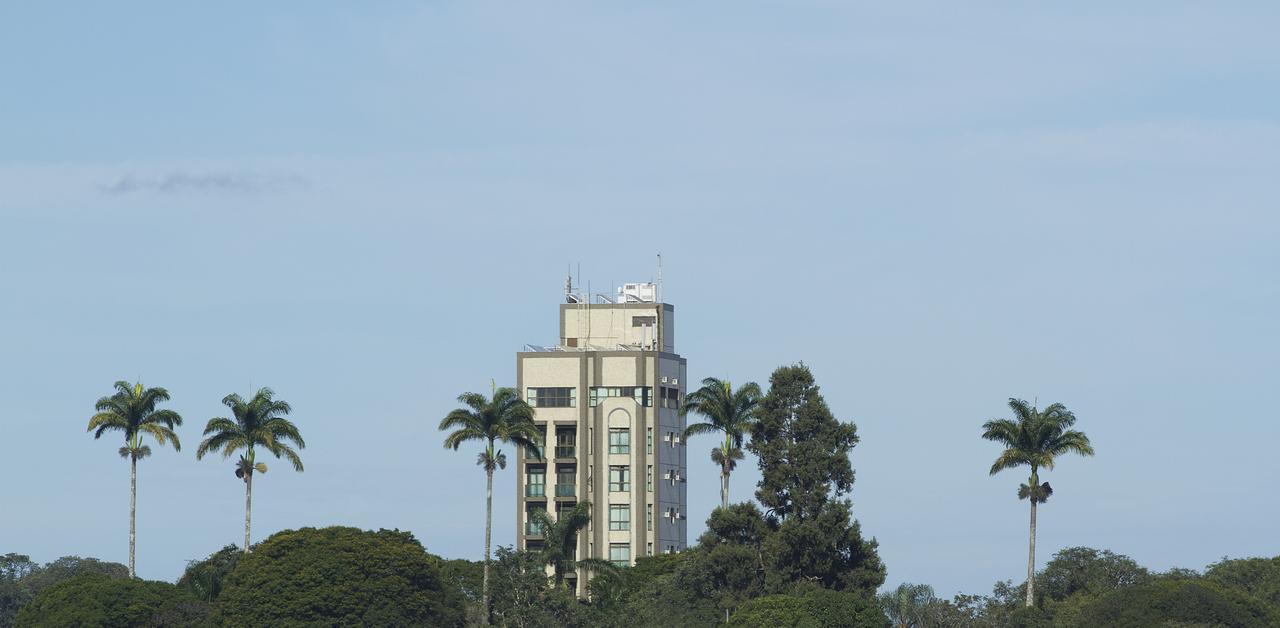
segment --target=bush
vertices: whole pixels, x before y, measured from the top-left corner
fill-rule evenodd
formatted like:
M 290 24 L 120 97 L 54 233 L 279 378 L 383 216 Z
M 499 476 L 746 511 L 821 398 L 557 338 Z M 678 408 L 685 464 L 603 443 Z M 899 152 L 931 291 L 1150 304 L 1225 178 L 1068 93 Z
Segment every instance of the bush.
M 132 579 L 118 579 L 99 573 L 85 573 L 47 587 L 19 611 L 15 625 L 35 627 L 90 626 L 115 627 L 187 625 L 198 625 L 200 618 L 209 616 L 206 608 L 170 583 Z M 164 620 L 163 611 L 171 611 L 183 608 L 180 623 L 169 623 Z
M 228 626 L 367 625 L 392 626 L 413 625 L 452 626 L 464 623 L 465 602 L 457 590 L 447 586 L 442 578 L 439 559 L 427 553 L 409 532 L 381 530 L 374 532 L 345 527 L 305 528 L 280 532 L 265 540 L 244 556 L 226 578 L 217 603 L 220 619 Z

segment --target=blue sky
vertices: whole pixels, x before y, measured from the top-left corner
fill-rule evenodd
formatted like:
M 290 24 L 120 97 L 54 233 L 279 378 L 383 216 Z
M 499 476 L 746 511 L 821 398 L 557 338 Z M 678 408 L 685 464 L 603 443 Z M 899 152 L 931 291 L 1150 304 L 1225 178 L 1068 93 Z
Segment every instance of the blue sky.
M 1152 568 L 1201 567 L 1224 556 L 1276 555 L 1277 417 L 1272 405 L 1280 346 L 1280 224 L 1275 173 L 1280 169 L 1280 102 L 1273 4 L 1042 4 L 656 3 L 632 4 L 351 3 L 60 5 L 13 3 L 0 7 L 0 389 L 0 436 L 10 477 L 1 492 L 0 548 L 47 560 L 69 554 L 127 559 L 128 472 L 115 447 L 83 433 L 93 402 L 121 378 L 169 388 L 185 420 L 182 452 L 159 451 L 139 468 L 139 575 L 164 580 L 241 534 L 243 489 L 226 461 L 193 459 L 201 428 L 225 394 L 267 384 L 292 404 L 308 443 L 302 475 L 277 464 L 255 487 L 255 539 L 290 526 L 340 524 L 408 529 L 444 557 L 480 557 L 484 481 L 471 452 L 445 452 L 435 426 L 461 392 L 514 381 L 514 353 L 525 343 L 553 343 L 564 270 L 579 263 L 594 288 L 651 277 L 659 250 L 691 376 L 766 381 L 773 367 L 802 360 L 812 367 L 836 416 L 857 423 L 855 514 L 880 545 L 890 582 L 930 582 L 946 597 L 1024 573 L 1027 511 L 1014 494 L 1022 473 L 986 474 L 998 448 L 977 436 L 1010 396 L 1067 403 L 1097 447 L 1097 458 L 1065 460 L 1047 476 L 1057 492 L 1040 514 L 1040 565 L 1058 548 L 1085 544 L 1128 554 Z M 690 532 L 696 535 L 719 496 L 708 438 L 690 449 Z M 497 480 L 495 540 L 514 539 L 513 476 Z M 750 459 L 733 479 L 733 499 L 749 499 L 757 476 Z

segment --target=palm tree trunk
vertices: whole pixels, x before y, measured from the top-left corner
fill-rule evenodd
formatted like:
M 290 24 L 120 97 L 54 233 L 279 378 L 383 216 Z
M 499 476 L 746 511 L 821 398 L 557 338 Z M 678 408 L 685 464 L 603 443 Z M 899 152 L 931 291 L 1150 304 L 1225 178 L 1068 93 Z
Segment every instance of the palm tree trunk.
M 129 531 L 129 562 L 128 567 L 130 578 L 136 577 L 135 562 L 136 518 L 136 464 L 137 458 L 131 454 L 131 497 Z
M 486 626 L 489 622 L 489 571 L 492 513 L 492 492 L 493 472 L 492 468 L 486 468 L 487 479 L 486 492 L 486 515 L 484 561 L 482 588 L 482 600 L 483 614 L 482 621 Z
M 727 468 L 722 468 L 721 475 L 721 485 L 722 508 L 727 509 L 729 496 L 729 472 Z
M 1026 606 L 1029 607 L 1033 606 L 1034 596 L 1034 576 L 1035 554 L 1036 528 L 1036 520 L 1037 504 L 1034 494 L 1030 498 L 1031 504 L 1030 515 L 1029 552 L 1027 572 Z
M 244 551 L 247 554 L 250 550 L 251 509 L 252 491 L 252 469 L 250 469 L 245 478 L 246 486 L 245 515 L 245 528 Z

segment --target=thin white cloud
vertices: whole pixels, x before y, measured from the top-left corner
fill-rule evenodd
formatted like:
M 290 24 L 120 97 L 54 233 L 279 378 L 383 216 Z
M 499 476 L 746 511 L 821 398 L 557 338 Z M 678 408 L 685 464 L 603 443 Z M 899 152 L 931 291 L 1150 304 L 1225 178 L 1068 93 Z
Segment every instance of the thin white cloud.
M 99 187 L 105 193 L 116 195 L 139 193 L 183 194 L 188 193 L 226 193 L 247 194 L 283 191 L 308 187 L 309 183 L 305 178 L 295 175 L 220 172 L 198 173 L 175 172 L 160 176 L 146 176 L 127 174 Z

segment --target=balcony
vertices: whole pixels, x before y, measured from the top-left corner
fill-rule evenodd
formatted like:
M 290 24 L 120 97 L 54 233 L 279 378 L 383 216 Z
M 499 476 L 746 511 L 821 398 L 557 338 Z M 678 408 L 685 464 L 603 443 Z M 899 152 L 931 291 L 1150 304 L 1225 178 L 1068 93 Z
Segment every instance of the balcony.
M 534 522 L 525 522 L 525 535 L 530 536 L 541 536 L 543 533 L 543 528 L 541 524 Z
M 525 484 L 525 497 L 545 497 L 545 484 Z
M 524 447 L 524 456 L 525 460 L 543 460 L 541 448 L 536 449 L 534 448 Z
M 567 446 L 555 446 L 555 458 L 574 458 L 576 454 L 576 448 L 572 445 Z
M 576 486 L 572 484 L 555 484 L 555 497 L 572 497 L 576 496 Z

